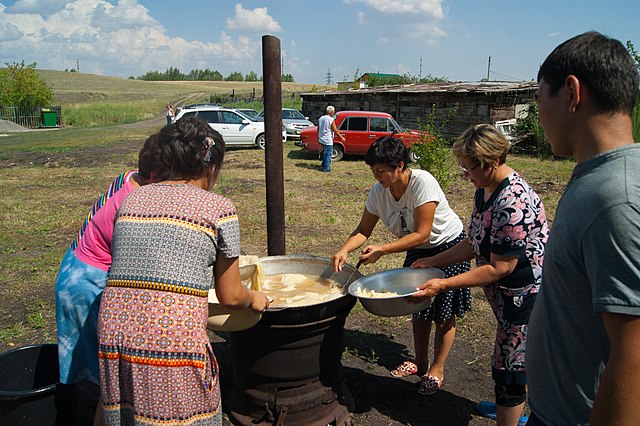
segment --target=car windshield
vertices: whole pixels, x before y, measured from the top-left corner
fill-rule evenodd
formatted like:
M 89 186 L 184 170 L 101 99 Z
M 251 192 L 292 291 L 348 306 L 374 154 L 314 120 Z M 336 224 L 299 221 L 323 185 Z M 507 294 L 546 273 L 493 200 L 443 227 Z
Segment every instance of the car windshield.
M 397 130 L 397 132 L 401 133 L 405 131 L 402 126 L 401 126 L 392 118 L 391 117 L 391 121 L 395 126 Z
M 299 119 L 306 120 L 306 117 L 296 110 L 288 110 L 284 111 L 283 109 L 283 118 L 294 119 Z

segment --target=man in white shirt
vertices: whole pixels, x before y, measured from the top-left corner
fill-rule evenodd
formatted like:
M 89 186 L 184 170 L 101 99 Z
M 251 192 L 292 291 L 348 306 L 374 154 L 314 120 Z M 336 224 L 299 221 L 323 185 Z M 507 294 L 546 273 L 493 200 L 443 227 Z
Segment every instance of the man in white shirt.
M 322 157 L 322 166 L 323 172 L 330 172 L 331 161 L 333 149 L 333 145 L 334 133 L 337 134 L 340 139 L 344 144 L 345 138 L 339 131 L 336 126 L 333 116 L 335 113 L 335 108 L 330 105 L 326 108 L 326 114 L 319 118 L 318 131 L 318 142 L 323 146 Z

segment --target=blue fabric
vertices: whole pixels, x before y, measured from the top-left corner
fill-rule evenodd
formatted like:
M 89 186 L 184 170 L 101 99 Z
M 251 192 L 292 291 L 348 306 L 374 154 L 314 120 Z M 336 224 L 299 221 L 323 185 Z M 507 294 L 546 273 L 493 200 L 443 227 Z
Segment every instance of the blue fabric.
M 497 408 L 495 403 L 488 401 L 480 401 L 477 406 L 477 411 L 484 416 L 496 420 Z M 525 426 L 529 419 L 524 413 L 520 418 L 518 422 L 518 426 Z
M 331 166 L 331 159 L 333 150 L 333 146 L 331 145 L 323 145 L 323 153 L 322 162 L 321 164 L 324 172 L 330 172 Z
M 71 384 L 83 380 L 99 383 L 98 363 L 97 318 L 101 296 L 106 283 L 107 272 L 84 263 L 78 259 L 70 248 L 65 255 L 61 263 L 55 287 L 56 313 L 60 382 L 64 384 Z

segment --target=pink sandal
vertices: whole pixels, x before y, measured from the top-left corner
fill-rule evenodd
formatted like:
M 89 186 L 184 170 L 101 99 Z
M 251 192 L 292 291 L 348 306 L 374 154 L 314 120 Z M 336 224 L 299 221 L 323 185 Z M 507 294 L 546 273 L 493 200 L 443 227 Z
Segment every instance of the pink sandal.
M 411 375 L 418 374 L 418 366 L 413 362 L 407 360 L 390 372 L 391 376 L 398 378 L 406 377 Z
M 443 384 L 443 379 L 440 379 L 430 374 L 426 374 L 421 377 L 420 386 L 417 392 L 423 395 L 430 395 L 435 394 L 437 390 L 441 388 Z

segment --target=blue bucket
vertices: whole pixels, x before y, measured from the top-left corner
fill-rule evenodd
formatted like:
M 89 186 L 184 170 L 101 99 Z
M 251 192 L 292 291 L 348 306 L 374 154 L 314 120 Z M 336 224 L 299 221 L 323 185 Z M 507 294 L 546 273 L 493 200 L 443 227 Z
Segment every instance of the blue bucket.
M 0 354 L 0 425 L 6 426 L 47 425 L 55 425 L 56 411 L 54 400 L 55 392 L 59 379 L 57 344 L 41 344 L 17 348 Z

